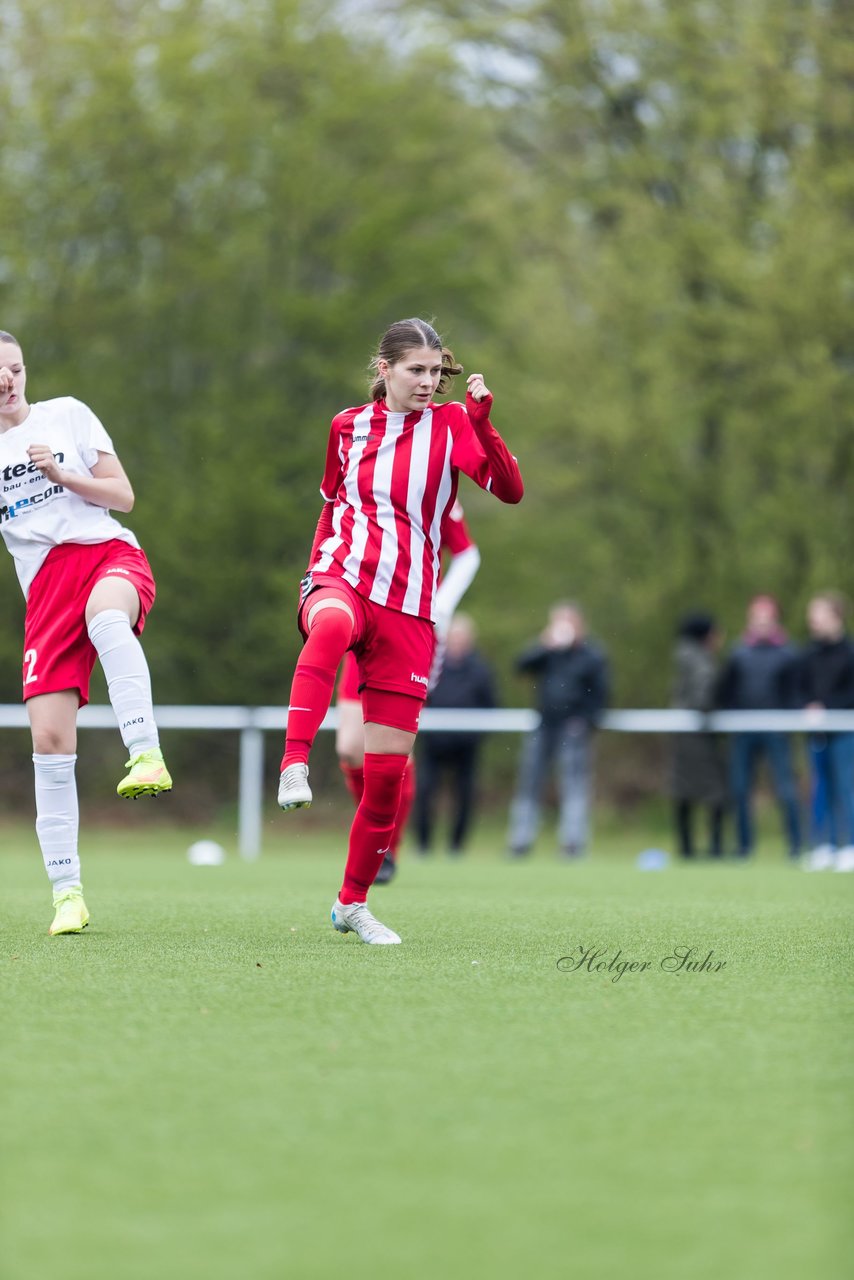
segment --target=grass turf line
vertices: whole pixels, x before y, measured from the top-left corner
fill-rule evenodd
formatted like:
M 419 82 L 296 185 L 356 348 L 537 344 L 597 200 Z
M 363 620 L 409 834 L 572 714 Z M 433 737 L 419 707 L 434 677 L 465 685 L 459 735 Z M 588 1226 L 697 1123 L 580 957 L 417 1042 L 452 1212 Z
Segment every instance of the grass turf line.
M 405 937 L 400 948 L 370 948 L 332 931 L 327 913 L 340 879 L 341 857 L 328 836 L 300 834 L 256 863 L 194 869 L 185 860 L 186 835 L 122 833 L 119 852 L 104 834 L 89 840 L 83 870 L 93 927 L 79 937 L 48 939 L 49 901 L 31 834 L 3 831 L 4 1157 L 0 1174 L 5 1280 L 31 1280 L 61 1270 L 69 1279 L 219 1278 L 488 1276 L 733 1277 L 843 1276 L 852 1243 L 846 1188 L 852 1174 L 850 957 L 852 877 L 803 874 L 767 856 L 752 866 L 690 866 L 644 876 L 625 855 L 631 840 L 577 867 L 542 858 L 511 866 L 479 849 L 469 859 L 406 860 L 397 882 L 372 891 L 373 910 Z M 582 944 L 653 963 L 641 973 L 560 972 L 555 962 Z M 727 961 L 719 973 L 665 973 L 658 964 L 680 943 Z

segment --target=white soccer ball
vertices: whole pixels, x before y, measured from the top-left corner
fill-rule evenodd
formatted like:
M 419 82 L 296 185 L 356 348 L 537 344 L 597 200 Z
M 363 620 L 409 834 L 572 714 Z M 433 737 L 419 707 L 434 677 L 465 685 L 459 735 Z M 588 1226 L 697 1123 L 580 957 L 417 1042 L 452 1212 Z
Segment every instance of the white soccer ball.
M 187 858 L 193 866 L 208 866 L 221 865 L 226 859 L 226 851 L 221 845 L 212 840 L 202 840 L 192 843 L 187 852 Z
M 639 870 L 652 871 L 666 870 L 669 865 L 670 855 L 664 850 L 655 847 L 643 850 L 637 857 L 636 864 Z

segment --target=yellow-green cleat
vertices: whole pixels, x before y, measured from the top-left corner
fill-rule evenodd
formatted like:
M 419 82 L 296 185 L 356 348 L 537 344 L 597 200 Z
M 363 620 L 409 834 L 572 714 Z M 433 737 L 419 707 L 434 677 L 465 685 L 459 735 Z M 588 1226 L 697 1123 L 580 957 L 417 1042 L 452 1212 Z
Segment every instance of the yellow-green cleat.
M 127 775 L 117 786 L 117 795 L 126 798 L 136 798 L 143 795 L 155 795 L 172 790 L 172 779 L 165 765 L 162 753 L 159 747 L 141 752 L 127 762 L 126 767 L 129 771 Z
M 65 934 L 79 933 L 86 928 L 89 922 L 89 914 L 80 888 L 73 888 L 54 895 L 55 916 L 48 933 L 53 936 Z

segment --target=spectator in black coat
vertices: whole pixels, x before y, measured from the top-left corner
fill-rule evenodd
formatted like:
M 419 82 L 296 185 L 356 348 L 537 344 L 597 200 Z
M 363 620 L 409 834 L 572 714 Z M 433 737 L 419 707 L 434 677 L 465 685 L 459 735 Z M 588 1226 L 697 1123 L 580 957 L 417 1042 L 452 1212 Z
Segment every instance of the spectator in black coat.
M 516 662 L 517 671 L 533 676 L 541 724 L 525 740 L 515 796 L 511 806 L 508 842 L 512 856 L 525 856 L 533 845 L 539 829 L 542 793 L 554 767 L 559 797 L 558 841 L 562 855 L 574 859 L 586 850 L 589 833 L 589 811 L 592 774 L 592 748 L 594 729 L 608 700 L 609 680 L 606 658 L 598 646 L 587 639 L 585 617 L 578 606 L 565 602 L 552 606 L 549 621 L 538 642 L 526 649 Z
M 833 865 L 839 852 L 846 858 L 854 856 L 854 732 L 811 733 L 808 744 L 813 786 L 812 836 L 813 848 L 809 864 L 817 867 Z M 824 592 L 809 601 L 807 616 L 811 640 L 801 653 L 801 702 L 809 709 L 854 710 L 854 643 L 846 632 L 844 599 L 835 592 Z M 820 807 L 815 804 L 817 794 L 824 800 Z
M 768 595 L 758 595 L 749 603 L 746 631 L 725 662 L 720 681 L 718 702 L 722 708 L 737 710 L 791 710 L 799 706 L 799 676 L 797 651 L 789 642 L 781 625 L 779 607 L 775 599 Z M 766 730 L 734 733 L 731 737 L 731 787 L 735 803 L 739 856 L 748 856 L 753 850 L 755 838 L 752 814 L 752 795 L 758 763 L 764 756 L 768 761 L 783 819 L 789 853 L 793 858 L 799 856 L 801 841 L 800 805 L 791 757 L 789 737 L 784 733 Z
M 415 832 L 419 852 L 426 853 L 431 849 L 439 794 L 445 777 L 450 781 L 452 805 L 448 849 L 453 855 L 462 853 L 469 832 L 475 805 L 477 765 L 482 735 L 478 732 L 424 732 L 419 739 L 415 805 Z M 426 703 L 429 707 L 449 709 L 488 709 L 497 705 L 492 670 L 476 649 L 476 628 L 468 615 L 456 614 L 450 624 L 442 671 Z
M 671 786 L 679 851 L 684 858 L 694 855 L 694 810 L 698 806 L 707 811 L 710 853 L 713 857 L 722 855 L 723 824 L 728 792 L 724 745 L 718 734 L 702 731 L 673 735 L 671 746 Z M 674 653 L 671 707 L 709 713 L 714 708 L 718 673 L 718 658 L 721 635 L 711 615 L 699 612 L 686 615 L 680 623 Z

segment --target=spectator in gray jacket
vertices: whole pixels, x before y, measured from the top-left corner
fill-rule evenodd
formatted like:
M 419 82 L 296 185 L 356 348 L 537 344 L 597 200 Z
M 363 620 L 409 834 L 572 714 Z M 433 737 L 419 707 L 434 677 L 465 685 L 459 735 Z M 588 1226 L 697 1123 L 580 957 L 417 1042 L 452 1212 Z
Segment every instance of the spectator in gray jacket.
M 608 699 L 608 666 L 603 652 L 586 637 L 586 621 L 579 606 L 562 601 L 551 608 L 547 625 L 539 640 L 521 654 L 515 666 L 519 672 L 533 677 L 541 723 L 524 741 L 516 792 L 511 805 L 508 841 L 511 856 L 522 857 L 530 851 L 540 827 L 542 794 L 553 770 L 556 776 L 559 804 L 558 840 L 562 856 L 575 859 L 585 851 L 589 835 L 589 807 L 592 776 L 592 749 L 594 729 Z

